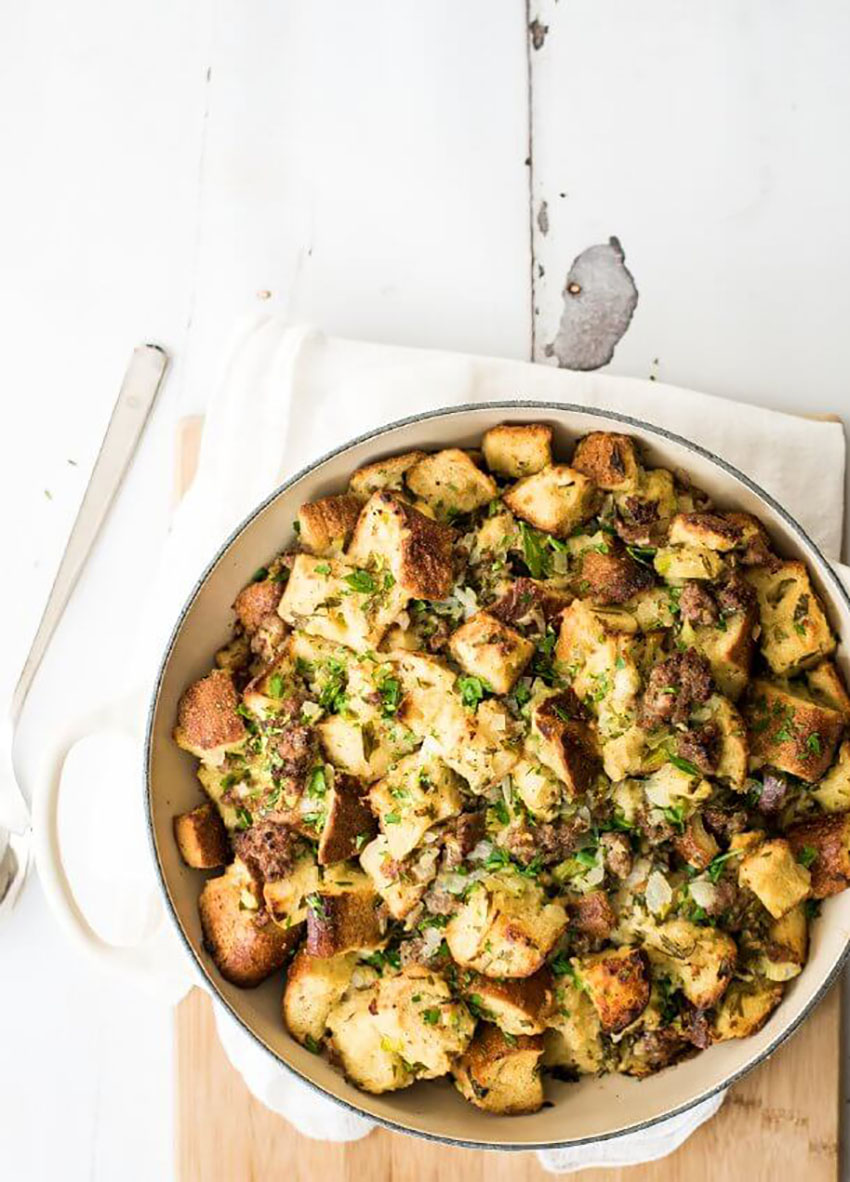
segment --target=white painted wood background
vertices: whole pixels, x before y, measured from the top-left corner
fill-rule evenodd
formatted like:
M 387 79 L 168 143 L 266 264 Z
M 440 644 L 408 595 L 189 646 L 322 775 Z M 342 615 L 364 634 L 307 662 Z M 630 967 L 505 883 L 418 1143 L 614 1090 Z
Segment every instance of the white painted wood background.
M 344 335 L 542 360 L 560 319 L 564 277 L 577 252 L 617 235 L 640 292 L 637 312 L 610 368 L 789 410 L 850 412 L 850 157 L 850 8 L 841 0 L 713 0 L 531 0 L 359 0 L 188 0 L 183 3 L 31 2 L 0 5 L 0 328 L 3 344 L 0 487 L 7 568 L 0 595 L 5 631 L 0 691 L 9 692 L 28 646 L 132 347 L 145 338 L 165 344 L 175 361 L 134 470 L 33 693 L 23 735 L 25 759 L 37 766 L 40 735 L 67 701 L 98 702 L 120 669 L 127 629 L 145 594 L 145 577 L 168 523 L 175 419 L 203 407 L 229 326 L 261 293 L 272 292 L 292 314 Z M 17 1179 L 165 1179 L 171 1171 L 170 1014 L 164 1007 L 99 979 L 64 947 L 33 880 L 0 944 L 0 1176 Z M 540 49 L 527 36 L 531 20 L 539 21 Z M 131 864 L 133 835 L 121 834 Z

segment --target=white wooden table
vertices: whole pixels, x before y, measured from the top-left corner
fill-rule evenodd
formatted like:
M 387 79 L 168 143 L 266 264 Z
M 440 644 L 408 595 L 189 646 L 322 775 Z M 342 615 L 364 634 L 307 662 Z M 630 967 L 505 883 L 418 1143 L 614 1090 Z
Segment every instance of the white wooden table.
M 131 477 L 34 690 L 25 722 L 25 757 L 37 763 L 40 736 L 67 696 L 96 703 L 121 663 L 122 643 L 168 520 L 173 428 L 178 416 L 203 408 L 229 326 L 238 313 L 271 292 L 291 314 L 340 334 L 543 360 L 558 327 L 566 272 L 579 251 L 617 235 L 639 290 L 637 310 L 610 368 L 789 410 L 850 412 L 850 159 L 846 150 L 850 105 L 850 8 L 840 0 L 717 0 L 706 6 L 683 0 L 489 0 L 330 0 L 189 0 L 185 3 L 32 2 L 0 8 L 0 322 L 4 344 L 0 425 L 5 446 L 0 476 L 7 564 L 0 599 L 5 628 L 0 690 L 9 691 L 28 644 L 133 344 L 155 338 L 173 354 L 174 365 Z M 166 1179 L 171 1171 L 170 1014 L 161 1004 L 115 989 L 68 953 L 33 881 L 0 941 L 0 1173 L 12 1179 Z M 23 1071 L 14 1087 L 5 1076 L 10 1062 Z

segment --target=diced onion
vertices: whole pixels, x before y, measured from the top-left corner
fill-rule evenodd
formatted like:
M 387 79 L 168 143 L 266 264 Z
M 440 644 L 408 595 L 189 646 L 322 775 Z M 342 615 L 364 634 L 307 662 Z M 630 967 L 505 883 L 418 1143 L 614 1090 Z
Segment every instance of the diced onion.
M 648 908 L 655 914 L 661 914 L 665 912 L 672 902 L 672 889 L 666 878 L 659 871 L 655 870 L 648 877 L 645 893 L 645 897 Z
M 714 907 L 717 901 L 718 895 L 717 887 L 707 879 L 703 878 L 698 878 L 690 882 L 689 887 L 689 891 L 692 899 L 697 906 L 709 911 Z

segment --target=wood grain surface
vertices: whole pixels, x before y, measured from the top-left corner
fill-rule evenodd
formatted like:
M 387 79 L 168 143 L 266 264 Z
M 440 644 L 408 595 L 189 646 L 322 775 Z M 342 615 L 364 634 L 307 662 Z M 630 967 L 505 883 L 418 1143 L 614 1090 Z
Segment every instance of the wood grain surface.
M 533 1182 L 548 1177 L 534 1154 L 490 1153 L 445 1147 L 378 1128 L 360 1142 L 338 1145 L 309 1140 L 255 1099 L 226 1058 L 217 1037 L 210 999 L 197 988 L 177 1007 L 175 1023 L 176 1099 L 176 1174 L 179 1182 L 434 1182 Z M 732 1089 L 722 1109 L 675 1153 L 659 1162 L 627 1169 L 583 1171 L 570 1177 L 589 1182 L 765 1182 L 778 1178 L 811 1182 L 838 1181 L 840 986 L 836 986 L 798 1033 L 771 1058 Z M 176 493 L 181 496 L 192 482 L 203 420 L 194 416 L 182 422 L 177 440 Z

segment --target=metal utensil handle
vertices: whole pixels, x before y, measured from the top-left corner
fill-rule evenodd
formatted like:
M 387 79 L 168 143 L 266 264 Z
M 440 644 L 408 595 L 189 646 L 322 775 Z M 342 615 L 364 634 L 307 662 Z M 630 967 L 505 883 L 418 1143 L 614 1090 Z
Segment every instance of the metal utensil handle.
M 125 473 L 134 452 L 159 388 L 168 363 L 167 353 L 157 345 L 145 344 L 135 349 L 126 373 L 89 482 L 68 541 L 37 631 L 14 692 L 10 712 L 13 723 L 17 721 L 32 682 Z

